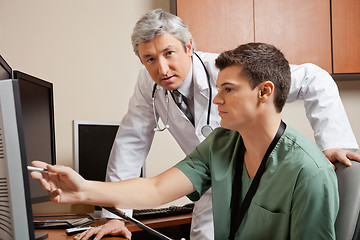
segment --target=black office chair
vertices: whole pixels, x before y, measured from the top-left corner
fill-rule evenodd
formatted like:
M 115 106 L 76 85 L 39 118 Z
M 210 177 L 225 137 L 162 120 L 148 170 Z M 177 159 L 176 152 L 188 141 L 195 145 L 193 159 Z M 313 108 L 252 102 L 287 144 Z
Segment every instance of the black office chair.
M 341 163 L 335 163 L 336 168 L 336 172 L 338 179 L 338 183 L 340 203 L 338 215 L 335 224 L 336 240 L 359 240 L 360 238 L 360 174 L 360 163 L 358 162 L 352 161 L 352 167 L 347 167 Z

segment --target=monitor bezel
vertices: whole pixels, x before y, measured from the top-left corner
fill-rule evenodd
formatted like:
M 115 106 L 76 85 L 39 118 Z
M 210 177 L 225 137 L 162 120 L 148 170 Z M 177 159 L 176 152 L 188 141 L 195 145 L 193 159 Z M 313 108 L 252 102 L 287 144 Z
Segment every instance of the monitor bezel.
M 0 84 L 5 86 L 1 88 L 2 93 L 0 97 L 2 102 L 1 107 L 2 114 L 3 126 L 6 125 L 3 132 L 4 136 L 4 142 L 6 149 L 6 160 L 9 181 L 11 213 L 13 218 L 12 223 L 15 238 L 20 236 L 23 240 L 28 238 L 32 240 L 34 239 L 34 232 L 33 219 L 28 171 L 27 170 L 27 163 L 25 146 L 25 142 L 22 125 L 22 119 L 19 88 L 16 80 L 10 79 L 8 80 L 3 80 Z M 24 227 L 28 229 L 27 233 L 25 236 Z M 26 217 L 24 217 L 24 212 L 26 212 Z M 19 191 L 21 188 L 24 192 Z M 12 151 L 8 151 L 11 147 Z M 21 168 L 20 172 L 17 170 Z
M 79 173 L 79 126 L 82 125 L 97 125 L 102 126 L 100 125 L 109 126 L 119 126 L 121 122 L 117 121 L 111 121 L 91 120 L 73 120 L 73 147 L 74 145 L 73 152 L 73 160 L 74 158 L 73 164 L 74 170 Z
M 80 173 L 79 164 L 80 161 L 79 156 L 79 126 L 84 125 L 88 125 L 109 126 L 119 126 L 120 128 L 121 121 L 100 120 L 73 120 L 73 169 L 78 173 Z M 146 162 L 144 162 L 140 172 L 140 177 L 146 177 Z M 116 135 L 114 140 L 115 142 L 116 137 Z
M 18 87 L 19 93 L 18 91 L 19 96 L 18 99 L 20 102 L 20 107 L 21 107 L 21 100 L 20 95 L 19 80 L 21 81 L 25 81 L 47 88 L 49 92 L 49 101 L 50 107 L 49 111 L 50 115 L 50 119 L 51 147 L 51 158 L 50 162 L 52 165 L 56 164 L 56 159 L 55 138 L 55 130 L 54 109 L 53 88 L 53 84 L 49 82 L 45 81 L 41 79 L 25 73 L 17 70 L 13 70 L 13 77 L 14 81 L 16 81 Z M 31 200 L 33 204 L 45 202 L 50 202 L 49 198 L 45 193 L 44 196 L 37 197 L 31 196 Z M 21 108 L 19 110 L 21 112 Z
M 54 107 L 53 88 L 53 84 L 50 82 L 45 81 L 41 79 L 25 73 L 17 70 L 14 70 L 13 74 L 14 76 L 13 78 L 18 81 L 19 81 L 19 79 L 26 81 L 45 87 L 49 89 L 49 93 L 50 107 L 49 111 L 50 115 L 50 119 L 51 135 L 52 133 L 51 140 L 51 151 L 52 155 L 51 164 L 56 164 L 56 160 L 55 135 L 55 126 Z

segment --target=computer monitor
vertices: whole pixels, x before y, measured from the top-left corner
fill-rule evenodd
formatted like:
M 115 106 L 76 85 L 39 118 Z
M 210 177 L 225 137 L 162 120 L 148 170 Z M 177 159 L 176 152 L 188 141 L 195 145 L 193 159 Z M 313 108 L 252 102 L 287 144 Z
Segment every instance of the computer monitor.
M 9 79 L 13 78 L 12 77 L 12 70 L 10 66 L 0 54 L 0 80 Z
M 10 79 L 0 81 L 0 239 L 5 240 L 21 239 L 22 240 L 31 240 L 36 239 L 33 225 L 31 199 L 29 185 L 29 178 L 27 170 L 27 156 L 26 152 L 23 121 L 21 111 L 21 105 L 19 87 L 19 81 Z M 38 239 L 44 239 L 47 235 L 41 235 Z
M 107 164 L 120 122 L 116 121 L 102 121 L 80 120 L 73 120 L 74 138 L 74 168 L 83 178 L 90 180 L 105 181 Z M 143 167 L 140 175 L 143 176 Z
M 116 121 L 102 121 L 80 120 L 73 120 L 74 140 L 74 169 L 83 177 L 88 180 L 105 181 L 107 165 L 111 151 L 116 135 L 120 122 Z
M 30 165 L 33 160 L 40 160 L 54 165 L 56 161 L 55 152 L 55 140 L 54 119 L 53 96 L 53 87 L 52 83 L 37 78 L 19 71 L 13 71 L 13 77 L 17 83 L 18 89 L 19 89 L 20 111 L 22 118 L 22 126 L 23 130 L 26 153 L 27 164 Z M 49 201 L 49 198 L 47 193 L 41 189 L 39 182 L 33 179 L 30 179 L 30 190 L 32 203 L 39 203 Z

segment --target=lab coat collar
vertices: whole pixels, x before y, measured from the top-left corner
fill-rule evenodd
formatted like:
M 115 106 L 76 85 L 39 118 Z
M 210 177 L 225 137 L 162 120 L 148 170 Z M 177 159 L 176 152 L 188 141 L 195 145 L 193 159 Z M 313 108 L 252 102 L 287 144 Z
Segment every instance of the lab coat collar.
M 192 60 L 192 75 L 193 79 L 200 79 L 202 80 L 194 81 L 193 80 L 194 86 L 195 89 L 196 87 L 198 92 L 204 93 L 204 97 L 205 95 L 208 99 L 208 94 L 207 94 L 209 87 L 207 76 L 204 68 L 199 58 L 193 55 Z M 201 58 L 202 53 L 200 52 L 196 52 L 199 56 Z
M 195 125 L 198 136 L 202 136 L 201 135 L 200 131 L 202 126 L 206 125 L 207 115 L 207 109 L 209 98 L 209 86 L 207 77 L 206 72 L 201 62 L 198 57 L 193 55 L 192 76 L 194 87 L 193 86 L 194 92 L 194 97 L 195 119 Z M 200 58 L 202 54 L 201 52 L 197 52 Z

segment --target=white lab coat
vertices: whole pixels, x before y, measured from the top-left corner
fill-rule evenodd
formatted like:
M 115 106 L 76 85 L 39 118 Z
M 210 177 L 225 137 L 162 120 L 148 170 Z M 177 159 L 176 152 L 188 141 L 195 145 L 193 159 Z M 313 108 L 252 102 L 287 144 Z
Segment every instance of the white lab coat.
M 323 150 L 330 148 L 344 148 L 352 150 L 358 149 L 355 137 L 350 126 L 335 83 L 328 73 L 313 64 L 304 64 L 297 66 L 291 66 L 292 80 L 288 102 L 294 101 L 298 99 L 304 100 L 304 104 L 307 116 L 314 131 L 316 143 Z M 130 100 L 127 113 L 121 122 L 112 150 L 107 169 L 106 181 L 119 181 L 140 176 L 140 170 L 143 165 L 152 143 L 155 125 L 152 102 L 152 93 L 154 82 L 144 67 L 139 73 L 137 83 L 133 95 Z M 201 133 L 201 128 L 206 124 L 209 98 L 208 94 L 209 88 L 205 71 L 199 59 L 194 56 L 192 70 L 194 94 L 195 128 L 178 108 L 171 97 L 169 97 L 169 116 L 168 123 L 170 132 L 184 152 L 188 155 L 204 138 Z M 212 209 L 211 202 L 211 189 L 195 204 L 192 223 L 191 239 L 198 240 L 213 239 Z M 214 64 L 217 54 L 197 52 L 209 72 L 213 99 L 217 92 L 215 85 L 218 71 Z M 167 115 L 164 89 L 158 86 L 155 104 L 158 115 L 165 124 Z M 212 128 L 220 127 L 220 119 L 216 105 L 212 104 L 211 109 L 210 124 Z M 116 218 L 113 214 L 103 211 L 103 217 Z

